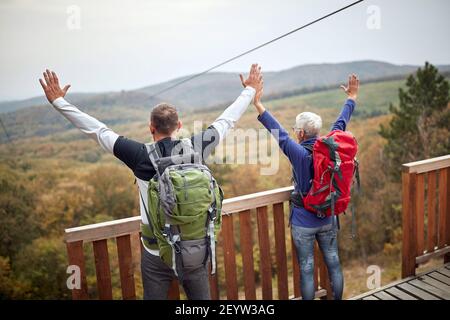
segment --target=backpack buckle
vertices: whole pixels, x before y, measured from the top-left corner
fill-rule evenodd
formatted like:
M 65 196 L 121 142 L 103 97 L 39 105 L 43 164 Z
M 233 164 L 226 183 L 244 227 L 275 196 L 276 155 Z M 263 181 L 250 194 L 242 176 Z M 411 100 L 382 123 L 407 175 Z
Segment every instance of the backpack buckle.
M 318 211 L 320 212 L 316 212 L 318 213 L 316 214 L 318 218 L 322 219 L 326 217 L 325 213 L 322 212 L 322 211 Z
M 175 251 L 175 253 L 180 254 L 181 252 L 181 248 L 179 244 L 177 243 L 179 242 L 175 242 L 173 245 L 173 247 Z
M 208 213 L 210 220 L 215 221 L 216 219 L 216 213 L 217 209 L 216 208 L 211 206 L 208 210 Z
M 162 233 L 163 236 L 170 239 L 172 238 L 172 234 L 170 228 L 170 226 L 166 225 L 164 228 L 164 229 Z

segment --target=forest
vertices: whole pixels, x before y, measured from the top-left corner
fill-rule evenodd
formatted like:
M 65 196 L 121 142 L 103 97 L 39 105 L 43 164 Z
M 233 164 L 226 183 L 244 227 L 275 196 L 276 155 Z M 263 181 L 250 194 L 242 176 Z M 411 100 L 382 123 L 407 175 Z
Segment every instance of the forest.
M 138 198 L 132 172 L 118 160 L 102 151 L 95 142 L 87 139 L 66 121 L 55 124 L 60 130 L 51 130 L 51 122 L 42 127 L 33 122 L 33 114 L 23 110 L 14 128 L 15 132 L 24 132 L 23 136 L 3 141 L 0 147 L 0 299 L 70 299 L 71 293 L 66 286 L 67 255 L 62 233 L 67 228 L 139 215 Z M 382 267 L 382 282 L 386 283 L 400 277 L 401 230 L 401 189 L 400 180 L 401 164 L 450 153 L 450 89 L 447 74 L 427 63 L 414 73 L 402 79 L 387 79 L 362 84 L 356 109 L 348 129 L 358 138 L 362 192 L 354 198 L 357 215 L 357 239 L 349 239 L 349 219 L 344 219 L 339 244 L 345 279 L 345 298 L 366 291 L 366 267 L 372 264 Z M 345 99 L 344 94 L 337 88 L 326 87 L 319 90 L 309 90 L 282 95 L 270 95 L 264 103 L 286 128 L 290 128 L 295 115 L 303 111 L 313 111 L 321 115 L 324 121 L 322 135 L 337 116 Z M 211 165 L 211 169 L 223 188 L 227 198 L 291 185 L 290 166 L 286 158 L 280 153 L 280 167 L 277 175 L 260 176 L 260 164 Z M 147 124 L 149 107 L 135 107 L 126 114 L 119 105 L 108 109 L 93 110 L 93 114 L 120 134 L 144 142 L 150 139 Z M 187 129 L 192 129 L 194 120 L 201 120 L 205 123 L 211 122 L 220 114 L 220 107 L 196 112 L 182 111 L 181 117 Z M 238 124 L 237 128 L 262 128 L 251 105 Z M 61 116 L 50 107 L 39 108 L 51 119 Z M 90 269 L 89 283 L 95 282 L 95 272 Z M 117 272 L 112 264 L 113 277 L 117 281 Z M 80 109 L 90 112 L 89 108 L 79 105 Z M 114 290 L 120 290 L 117 285 L 113 285 Z

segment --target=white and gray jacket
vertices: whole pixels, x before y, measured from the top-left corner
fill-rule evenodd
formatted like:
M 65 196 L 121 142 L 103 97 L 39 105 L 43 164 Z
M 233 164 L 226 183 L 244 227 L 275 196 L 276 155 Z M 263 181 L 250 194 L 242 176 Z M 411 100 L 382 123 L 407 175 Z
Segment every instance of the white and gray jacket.
M 146 149 L 145 144 L 120 136 L 104 124 L 93 117 L 81 111 L 76 107 L 68 102 L 63 98 L 58 98 L 52 102 L 54 108 L 58 111 L 82 132 L 99 143 L 104 150 L 111 153 L 126 164 L 133 172 L 136 178 L 139 189 L 143 196 L 143 204 L 140 196 L 139 198 L 141 219 L 144 224 L 148 224 L 147 218 L 144 207 L 148 208 L 147 199 L 148 183 L 156 173 L 151 164 Z M 204 160 L 226 135 L 229 129 L 233 128 L 235 124 L 240 118 L 254 98 L 255 91 L 252 87 L 248 87 L 243 90 L 241 94 L 207 129 L 198 134 L 191 137 L 194 148 L 198 153 L 202 155 Z M 172 149 L 180 140 L 173 140 L 169 137 L 158 141 L 158 145 L 162 153 L 162 156 L 170 156 Z M 146 249 L 152 254 L 159 255 L 158 251 Z

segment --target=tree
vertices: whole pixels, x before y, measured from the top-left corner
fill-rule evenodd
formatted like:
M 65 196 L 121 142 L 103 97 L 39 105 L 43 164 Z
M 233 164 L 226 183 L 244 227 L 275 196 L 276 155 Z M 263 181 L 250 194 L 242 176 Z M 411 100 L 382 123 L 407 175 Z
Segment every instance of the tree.
M 17 261 L 14 268 L 14 279 L 30 288 L 30 294 L 33 299 L 70 299 L 71 293 L 67 286 L 66 282 L 69 275 L 66 272 L 67 265 L 66 250 L 63 241 L 58 238 L 40 238 L 33 241 L 20 252 L 17 256 Z
M 22 180 L 21 176 L 14 173 L 10 170 L 5 168 L 1 168 L 0 173 L 0 256 L 9 257 L 11 264 L 14 264 L 14 256 L 26 245 L 27 245 L 40 235 L 40 231 L 36 214 L 33 208 L 34 196 L 26 186 L 26 181 Z
M 123 167 L 115 165 L 104 165 L 93 170 L 85 179 L 88 184 L 92 187 L 93 191 L 92 199 L 93 201 L 93 206 L 96 215 L 101 214 L 118 219 L 133 216 L 138 214 L 137 210 L 138 206 L 138 198 L 136 195 L 137 186 L 133 184 L 134 180 L 130 172 Z
M 434 66 L 426 62 L 424 68 L 419 68 L 416 74 L 409 76 L 406 83 L 407 90 L 399 89 L 399 107 L 390 106 L 390 111 L 394 116 L 387 127 L 381 126 L 380 135 L 388 141 L 383 150 L 388 161 L 387 165 L 395 179 L 399 178 L 401 164 L 408 162 L 424 159 L 449 153 L 450 149 L 450 136 L 449 132 L 450 124 L 449 91 L 449 83 L 438 71 Z
M 21 299 L 32 298 L 31 294 L 31 289 L 27 282 L 22 282 L 15 278 L 12 272 L 9 259 L 4 257 L 0 256 L 0 300 L 13 299 Z

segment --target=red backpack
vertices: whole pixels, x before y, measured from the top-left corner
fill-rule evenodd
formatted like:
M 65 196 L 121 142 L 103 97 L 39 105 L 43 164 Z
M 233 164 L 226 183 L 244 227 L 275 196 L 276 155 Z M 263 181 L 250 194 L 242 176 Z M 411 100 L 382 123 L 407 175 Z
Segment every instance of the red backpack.
M 338 215 L 346 211 L 351 199 L 351 189 L 355 177 L 359 188 L 359 180 L 358 163 L 355 157 L 357 152 L 358 146 L 355 137 L 349 132 L 338 130 L 334 130 L 325 136 L 318 138 L 312 148 L 314 175 L 311 188 L 306 196 L 302 196 L 303 205 L 307 210 L 315 213 L 320 217 L 331 216 Z

